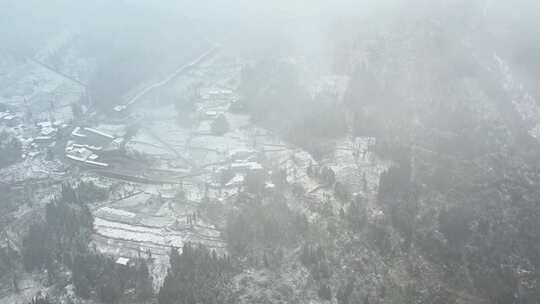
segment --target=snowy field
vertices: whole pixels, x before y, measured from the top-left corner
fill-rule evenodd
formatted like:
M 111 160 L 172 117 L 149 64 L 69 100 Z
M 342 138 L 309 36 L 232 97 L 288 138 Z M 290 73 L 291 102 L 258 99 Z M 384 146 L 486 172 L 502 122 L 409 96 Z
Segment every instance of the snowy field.
M 99 208 L 94 211 L 94 223 L 95 231 L 93 243 L 100 252 L 110 255 L 136 258 L 150 254 L 154 258 L 151 267 L 156 290 L 161 284 L 168 268 L 168 254 L 172 248 L 181 248 L 185 242 L 201 243 L 220 252 L 224 251 L 224 243 L 220 236 L 220 232 L 213 226 L 201 220 L 193 225 L 187 225 L 186 216 L 195 213 L 195 206 L 185 203 L 178 204 L 170 195 L 155 196 L 150 189 L 144 189 L 149 192 L 140 193 L 121 200 L 117 200 Z M 161 193 L 154 185 L 152 190 Z M 184 190 L 189 193 L 187 184 Z M 167 188 L 162 192 L 167 194 Z

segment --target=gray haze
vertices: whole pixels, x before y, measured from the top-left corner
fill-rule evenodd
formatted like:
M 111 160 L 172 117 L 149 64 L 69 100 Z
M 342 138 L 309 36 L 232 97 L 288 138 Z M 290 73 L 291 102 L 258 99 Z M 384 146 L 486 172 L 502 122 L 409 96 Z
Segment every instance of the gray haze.
M 540 296 L 540 0 L 0 0 L 0 304 L 432 304 L 536 304 Z

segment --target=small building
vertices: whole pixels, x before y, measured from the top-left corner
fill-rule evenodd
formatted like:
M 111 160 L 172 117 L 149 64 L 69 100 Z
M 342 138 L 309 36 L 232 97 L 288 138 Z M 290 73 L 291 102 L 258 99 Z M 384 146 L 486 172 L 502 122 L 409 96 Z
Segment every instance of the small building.
M 108 207 L 103 207 L 98 209 L 95 213 L 98 217 L 119 222 L 129 222 L 127 223 L 134 221 L 136 217 L 135 213 L 119 209 Z
M 226 187 L 236 187 L 241 186 L 244 184 L 245 178 L 244 176 L 240 174 L 236 174 L 231 180 L 227 182 Z
M 126 267 L 132 266 L 133 265 L 132 260 L 126 257 L 120 257 L 114 262 L 118 265 L 120 265 Z
M 40 128 L 47 128 L 52 127 L 52 123 L 49 121 L 40 121 L 42 122 L 37 122 L 36 125 Z
M 14 127 L 13 126 L 17 125 L 18 121 L 17 116 L 8 112 L 0 112 L 3 115 L 0 115 L 1 119 L 2 122 L 8 126 Z
M 274 190 L 276 187 L 274 183 L 270 182 L 265 182 L 265 189 L 270 190 Z
M 48 145 L 54 142 L 54 138 L 50 136 L 38 136 L 34 138 L 33 141 L 35 143 L 38 145 Z
M 70 155 L 75 156 L 84 160 L 86 160 L 89 156 L 93 154 L 94 153 L 90 150 L 86 148 L 82 147 L 76 147 L 73 145 L 66 147 L 66 153 Z
M 115 137 L 107 133 L 91 128 L 85 127 L 87 128 L 84 128 L 85 131 L 91 133 L 89 134 L 94 135 L 105 138 L 112 141 Z
M 100 157 L 93 153 L 90 149 L 83 147 L 76 147 L 73 145 L 69 145 L 65 150 L 67 158 L 74 161 L 87 165 L 94 167 L 107 167 L 110 165 L 96 160 Z
M 46 127 L 48 128 L 42 128 L 40 132 L 41 135 L 44 136 L 53 136 L 55 135 L 57 131 L 56 129 L 51 127 Z
M 103 147 L 99 146 L 88 145 L 72 143 L 71 146 L 75 148 L 84 148 L 93 151 L 99 151 L 103 150 Z
M 210 111 L 205 111 L 204 113 L 204 117 L 208 119 L 214 119 L 218 117 L 219 113 L 217 111 L 209 110 Z
M 234 98 L 234 93 L 232 90 L 226 89 L 217 88 L 213 88 L 208 90 L 207 90 L 201 94 L 202 99 L 207 100 L 214 100 L 218 101 L 223 100 L 229 100 L 233 98 Z
M 123 146 L 125 139 L 126 138 L 120 137 L 119 137 L 115 139 L 111 142 L 111 145 L 112 147 L 117 149 Z
M 77 127 L 72 131 L 71 135 L 75 138 L 82 139 L 87 137 L 86 135 L 81 132 L 81 128 L 79 127 Z
M 91 128 L 86 128 L 76 127 L 71 134 L 73 139 L 77 144 L 98 147 L 104 147 L 110 145 L 116 137 L 101 131 Z
M 241 161 L 250 161 L 254 160 L 256 155 L 256 151 L 252 149 L 236 149 L 229 152 L 229 159 L 234 162 Z
M 256 162 L 238 162 L 231 164 L 231 169 L 236 173 L 260 172 L 264 170 L 264 169 L 261 164 L 260 164 Z
M 114 107 L 113 110 L 118 113 L 120 113 L 126 110 L 127 108 L 127 106 L 123 105 L 118 105 Z

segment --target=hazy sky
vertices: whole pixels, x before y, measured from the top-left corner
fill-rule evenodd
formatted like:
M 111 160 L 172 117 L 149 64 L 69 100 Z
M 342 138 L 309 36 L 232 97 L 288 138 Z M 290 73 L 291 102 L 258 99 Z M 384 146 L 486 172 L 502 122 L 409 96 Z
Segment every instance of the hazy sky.
M 169 47 L 167 42 L 181 39 L 185 43 L 195 36 L 223 43 L 240 46 L 268 46 L 269 50 L 276 50 L 276 44 L 282 44 L 300 52 L 325 54 L 331 46 L 330 40 L 344 38 L 354 40 L 360 35 L 371 35 L 383 30 L 399 31 L 403 24 L 412 24 L 427 19 L 432 19 L 449 29 L 461 23 L 460 18 L 468 17 L 484 27 L 503 42 L 507 40 L 509 45 L 539 41 L 540 27 L 536 15 L 540 8 L 540 1 L 530 0 L 501 1 L 495 0 L 275 0 L 271 1 L 253 0 L 102 0 L 0 0 L 0 48 L 32 53 L 43 46 L 46 41 L 66 30 L 78 32 L 90 39 L 101 39 L 104 45 L 115 43 L 124 36 L 148 34 L 148 43 L 163 43 L 164 48 Z

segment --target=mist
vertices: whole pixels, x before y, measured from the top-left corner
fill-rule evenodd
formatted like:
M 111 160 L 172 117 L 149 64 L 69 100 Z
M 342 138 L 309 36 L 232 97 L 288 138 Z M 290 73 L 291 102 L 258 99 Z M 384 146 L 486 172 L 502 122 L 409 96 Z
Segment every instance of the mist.
M 221 0 L 77 0 L 0 0 L 0 304 L 126 304 L 226 304 L 271 303 L 340 304 L 449 303 L 538 303 L 540 292 L 540 2 L 532 0 L 277 0 L 273 1 Z

